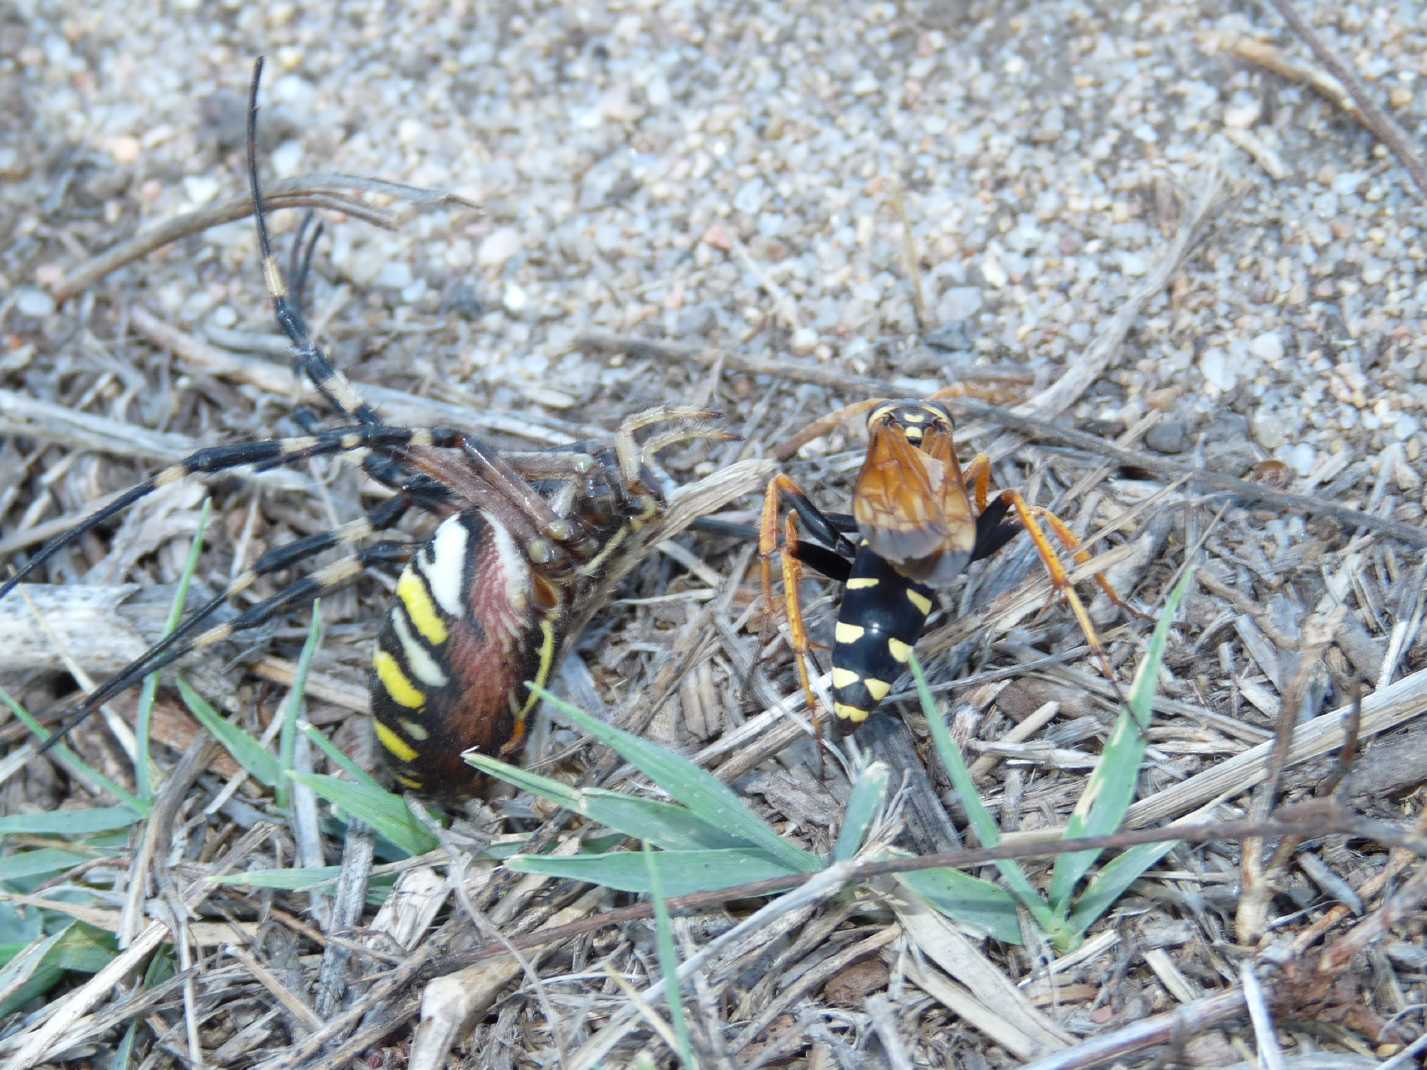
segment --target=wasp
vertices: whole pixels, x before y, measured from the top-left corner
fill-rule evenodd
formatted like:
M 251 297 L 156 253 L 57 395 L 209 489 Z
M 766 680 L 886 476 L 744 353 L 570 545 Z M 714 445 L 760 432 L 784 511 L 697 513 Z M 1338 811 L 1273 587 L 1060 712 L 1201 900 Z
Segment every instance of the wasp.
M 341 424 L 293 437 L 219 445 L 200 450 L 135 485 L 42 548 L 0 587 L 1 599 L 55 554 L 153 492 L 178 481 L 246 466 L 264 470 L 316 456 L 352 454 L 395 494 L 352 523 L 276 547 L 261 556 L 215 597 L 189 614 L 176 630 L 69 710 L 51 743 L 112 697 L 187 654 L 259 626 L 356 579 L 375 563 L 404 563 L 376 643 L 369 676 L 376 735 L 399 786 L 446 799 L 470 795 L 479 786 L 478 774 L 459 757 L 466 750 L 509 756 L 519 749 L 537 697 L 526 684 L 546 685 L 561 652 L 653 544 L 761 484 L 768 471 L 764 462 L 737 464 L 665 497 L 652 464 L 661 449 L 696 438 L 728 439 L 714 412 L 687 407 L 660 407 L 625 419 L 609 441 L 509 455 L 467 433 L 451 427 L 411 428 L 386 424 L 314 342 L 301 311 L 302 283 L 317 235 L 303 249 L 305 226 L 299 232 L 290 270 L 298 275 L 292 295 L 272 249 L 257 169 L 256 144 L 260 58 L 251 83 L 247 132 L 247 169 L 266 291 L 297 368 L 325 400 Z M 217 609 L 267 576 L 289 570 L 329 550 L 341 555 L 221 623 L 210 623 Z M 378 537 L 414 511 L 438 520 L 425 542 Z
M 780 549 L 785 611 L 800 682 L 810 710 L 818 709 L 807 667 L 809 645 L 798 587 L 805 565 L 843 586 L 843 597 L 835 624 L 831 666 L 834 723 L 839 736 L 855 731 L 889 694 L 938 603 L 938 590 L 955 581 L 972 562 L 993 556 L 1023 529 L 1028 533 L 1056 591 L 1065 597 L 1109 681 L 1116 683 L 1100 639 L 1042 524 L 1049 527 L 1079 564 L 1090 556 L 1065 523 L 1048 509 L 1028 504 L 1018 491 L 1006 489 L 991 497 L 989 456 L 979 453 L 963 471 L 956 453 L 954 417 L 943 400 L 965 392 L 954 386 L 925 399 L 879 400 L 858 403 L 809 427 L 819 433 L 860 410 L 867 410 L 868 450 L 853 489 L 851 514 L 823 513 L 789 475 L 776 474 L 766 489 L 758 534 L 762 593 L 769 616 L 774 610 L 772 560 Z M 1096 575 L 1096 582 L 1118 607 L 1132 612 L 1105 577 Z

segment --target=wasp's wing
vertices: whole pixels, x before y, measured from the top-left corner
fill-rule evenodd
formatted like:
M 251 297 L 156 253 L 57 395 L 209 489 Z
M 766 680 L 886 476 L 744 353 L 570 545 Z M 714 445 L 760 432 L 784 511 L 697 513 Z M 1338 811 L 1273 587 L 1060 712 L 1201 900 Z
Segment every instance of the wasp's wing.
M 901 428 L 884 425 L 873 428 L 867 456 L 854 489 L 853 511 L 861 533 L 870 548 L 905 576 L 935 585 L 947 583 L 959 575 L 970 558 L 975 545 L 976 524 L 949 434 L 927 429 L 920 449 L 912 445 Z

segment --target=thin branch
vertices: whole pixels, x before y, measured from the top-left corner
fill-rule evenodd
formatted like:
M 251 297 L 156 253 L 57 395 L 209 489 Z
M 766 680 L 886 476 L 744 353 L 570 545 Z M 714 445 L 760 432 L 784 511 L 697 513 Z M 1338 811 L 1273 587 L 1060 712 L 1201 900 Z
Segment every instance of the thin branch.
M 1395 154 L 1423 195 L 1427 198 L 1427 166 L 1413 150 L 1409 138 L 1399 125 L 1378 106 L 1352 68 L 1334 52 L 1286 0 L 1268 0 L 1289 26 L 1308 46 L 1320 63 L 1335 77 L 1352 99 L 1357 108 L 1356 118 Z
M 1014 413 L 967 397 L 950 400 L 952 405 L 1038 440 L 1061 443 L 1127 466 L 1143 468 L 1159 476 L 1184 477 L 1194 487 L 1228 492 L 1240 501 L 1261 503 L 1309 515 L 1327 516 L 1350 528 L 1357 526 L 1397 538 L 1414 546 L 1427 547 L 1427 530 L 1399 521 L 1366 513 L 1317 497 L 1278 491 L 1264 485 L 1165 459 L 1149 453 L 1116 446 L 1090 434 Z
M 1258 837 L 1275 838 L 1291 835 L 1310 838 L 1336 834 L 1360 836 L 1427 857 L 1427 838 L 1418 832 L 1349 814 L 1335 804 L 1317 800 L 1280 809 L 1272 820 L 1178 824 L 1160 828 L 1125 830 L 1105 836 L 1016 841 L 991 848 L 977 848 L 916 857 L 904 857 L 852 864 L 845 870 L 849 882 L 861 882 L 880 876 L 938 868 L 966 869 L 999 860 L 1051 857 L 1080 850 L 1116 850 L 1140 844 L 1169 842 L 1198 843 L 1237 841 Z M 780 893 L 807 883 L 819 874 L 797 874 L 742 884 L 734 887 L 670 898 L 666 903 L 671 912 L 697 911 L 734 901 Z M 652 918 L 652 907 L 647 903 L 614 910 L 564 926 L 550 928 L 512 938 L 509 945 L 521 949 L 584 934 L 611 925 Z M 436 964 L 437 974 L 509 953 L 504 944 L 488 944 Z
M 321 208 L 343 213 L 388 230 L 397 230 L 415 214 L 452 206 L 476 209 L 477 204 L 450 192 L 405 185 L 367 177 L 323 173 L 291 178 L 274 183 L 265 196 L 265 207 L 270 211 L 296 207 Z M 213 227 L 245 218 L 252 213 L 252 200 L 246 194 L 159 222 L 79 265 L 53 289 L 56 300 L 64 301 L 80 293 L 111 272 L 170 243 Z M 380 194 L 405 202 L 403 207 L 395 210 L 376 207 L 350 195 L 349 191 Z

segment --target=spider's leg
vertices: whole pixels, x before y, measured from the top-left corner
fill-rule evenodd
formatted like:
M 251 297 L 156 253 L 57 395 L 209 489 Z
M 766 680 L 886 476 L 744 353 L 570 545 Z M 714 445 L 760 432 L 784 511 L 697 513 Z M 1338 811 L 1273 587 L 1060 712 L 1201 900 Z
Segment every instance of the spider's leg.
M 68 712 L 61 723 L 39 748 L 41 752 L 54 745 L 108 700 L 141 682 L 145 676 L 169 665 L 192 652 L 229 639 L 235 634 L 262 626 L 280 610 L 306 604 L 352 581 L 370 564 L 406 558 L 415 544 L 392 542 L 374 544 L 321 568 L 272 596 L 245 609 L 232 619 L 192 635 L 195 626 L 217 609 L 232 591 L 232 586 L 199 608 L 179 629 L 152 647 L 118 674 L 99 686 Z
M 352 455 L 360 461 L 363 470 L 376 481 L 410 498 L 413 504 L 429 512 L 445 516 L 453 507 L 451 491 L 438 481 L 426 475 L 413 475 L 394 457 L 357 449 Z M 305 433 L 316 435 L 328 430 L 316 413 L 304 406 L 294 411 L 294 420 Z
M 263 471 L 309 457 L 380 447 L 458 447 L 467 437 L 460 432 L 446 428 L 416 429 L 367 425 L 354 428 L 337 428 L 307 436 L 228 444 L 201 449 L 138 483 L 70 529 L 44 545 L 0 587 L 0 599 L 48 559 L 144 497 L 165 486 L 196 475 L 218 473 L 247 466 Z
M 886 402 L 884 398 L 866 400 L 850 404 L 834 412 L 814 420 L 776 446 L 773 451 L 773 456 L 781 461 L 791 458 L 803 445 L 831 432 L 843 423 L 863 414 Z
M 314 211 L 309 209 L 303 215 L 289 255 L 288 275 L 291 280 L 292 303 L 300 312 L 306 307 L 306 288 L 310 275 L 312 261 L 315 250 L 325 228 L 321 222 L 317 222 L 310 239 L 305 241 L 308 230 L 316 219 Z
M 265 282 L 278 324 L 291 343 L 294 364 L 312 381 L 315 387 L 333 407 L 348 419 L 356 423 L 378 425 L 380 420 L 376 411 L 362 399 L 351 383 L 328 359 L 312 340 L 300 308 L 290 299 L 281 269 L 273 252 L 265 218 L 257 166 L 256 137 L 259 87 L 264 61 L 259 57 L 255 64 L 250 92 L 247 128 L 247 165 Z
M 721 418 L 718 412 L 682 406 L 658 406 L 631 416 L 622 421 L 614 436 L 614 449 L 624 487 L 629 493 L 637 495 L 647 493 L 643 480 L 643 468 L 645 461 L 661 450 L 675 443 L 701 437 L 727 440 L 733 437 L 721 427 L 711 426 L 711 422 Z M 675 427 L 642 443 L 636 441 L 635 432 L 658 423 L 675 423 Z

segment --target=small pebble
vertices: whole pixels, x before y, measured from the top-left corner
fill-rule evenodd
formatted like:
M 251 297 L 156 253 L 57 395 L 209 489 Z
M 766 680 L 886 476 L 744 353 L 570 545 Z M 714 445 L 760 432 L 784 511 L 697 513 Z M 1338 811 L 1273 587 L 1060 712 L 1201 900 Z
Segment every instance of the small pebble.
M 1300 477 L 1306 477 L 1312 472 L 1317 460 L 1317 452 L 1313 446 L 1305 442 L 1300 442 L 1283 451 L 1282 458 Z
M 951 324 L 968 319 L 981 310 L 983 303 L 981 290 L 976 287 L 953 287 L 943 292 L 936 306 L 937 317 L 942 323 Z
M 806 326 L 795 331 L 790 338 L 789 345 L 792 352 L 797 355 L 805 355 L 810 353 L 816 348 L 818 341 L 818 335 L 816 331 Z
M 1284 422 L 1277 414 L 1273 408 L 1266 407 L 1258 410 L 1251 421 L 1251 431 L 1256 442 L 1268 450 L 1275 450 L 1287 440 L 1287 430 Z
M 38 318 L 49 317 L 55 310 L 55 303 L 52 297 L 44 291 L 33 287 L 20 287 L 15 292 L 15 308 L 22 315 Z
M 512 227 L 502 227 L 492 232 L 481 242 L 477 254 L 477 262 L 482 268 L 494 269 L 502 266 L 519 251 L 521 242 L 519 231 Z
M 1182 453 L 1189 445 L 1188 427 L 1185 421 L 1177 419 L 1167 419 L 1156 424 L 1146 432 L 1144 441 L 1147 447 L 1161 453 L 1172 454 Z
M 996 289 L 1004 288 L 1009 283 L 1009 277 L 1001 262 L 993 252 L 984 257 L 981 262 L 981 269 L 983 277 L 988 285 Z
M 526 293 L 518 284 L 511 282 L 506 284 L 502 294 L 502 305 L 509 314 L 516 315 L 521 314 L 527 306 L 528 300 Z
M 1243 90 L 1234 94 L 1224 111 L 1224 122 L 1226 126 L 1239 129 L 1246 129 L 1257 123 L 1262 113 L 1262 103 L 1258 96 Z
M 1271 331 L 1257 336 L 1249 342 L 1249 352 L 1254 356 L 1270 364 L 1276 364 L 1282 359 L 1284 351 L 1283 341 L 1279 332 Z
M 1227 391 L 1233 388 L 1237 382 L 1239 372 L 1224 349 L 1217 347 L 1211 347 L 1204 352 L 1199 361 L 1201 371 L 1211 386 L 1221 391 Z

